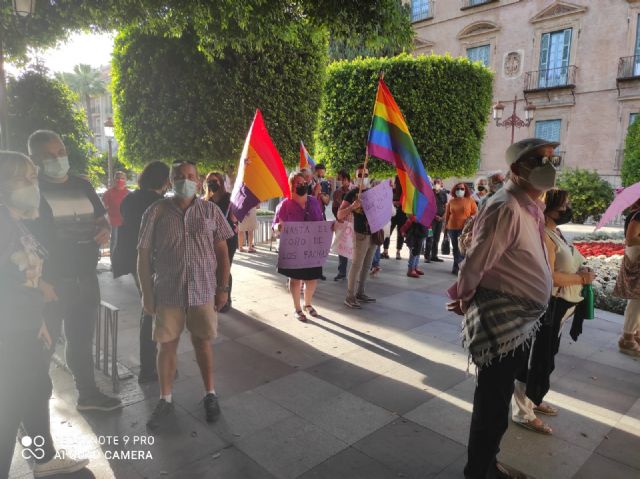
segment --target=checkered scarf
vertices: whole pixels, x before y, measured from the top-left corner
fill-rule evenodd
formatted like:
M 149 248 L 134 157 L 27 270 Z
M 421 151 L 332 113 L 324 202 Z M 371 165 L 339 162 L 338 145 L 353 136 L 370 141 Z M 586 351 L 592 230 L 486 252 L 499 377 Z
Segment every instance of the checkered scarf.
M 497 357 L 498 361 L 522 345 L 530 342 L 535 335 L 540 326 L 540 319 L 546 311 L 548 305 L 541 305 L 533 301 L 498 291 L 482 288 L 478 288 L 465 314 L 462 333 L 463 345 L 469 352 L 470 358 L 478 368 L 488 366 Z

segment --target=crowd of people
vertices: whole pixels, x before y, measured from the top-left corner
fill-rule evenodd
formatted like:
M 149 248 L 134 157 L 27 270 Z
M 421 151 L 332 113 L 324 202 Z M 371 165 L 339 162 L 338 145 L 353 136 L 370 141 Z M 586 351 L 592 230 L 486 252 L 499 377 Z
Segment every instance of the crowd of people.
M 100 291 L 96 270 L 101 245 L 111 241 L 111 264 L 114 277 L 132 275 L 140 296 L 140 383 L 159 381 L 160 397 L 146 425 L 155 431 L 174 410 L 172 392 L 177 370 L 177 350 L 183 329 L 188 329 L 203 382 L 202 394 L 206 421 L 214 422 L 221 413 L 215 385 L 212 339 L 217 335 L 219 313 L 231 310 L 232 266 L 235 252 L 255 252 L 256 210 L 238 223 L 231 204 L 232 172 L 210 172 L 202 179 L 194 162 L 180 161 L 170 166 L 156 160 L 147 164 L 139 176 L 137 190 L 128 192 L 125 173 L 116 172 L 113 185 L 101 200 L 89 182 L 71 173 L 65 146 L 57 133 L 40 129 L 29 136 L 28 155 L 0 151 L 0 295 L 7 310 L 0 335 L 0 404 L 0 477 L 7 476 L 20 424 L 24 433 L 45 438 L 44 455 L 35 461 L 34 476 L 71 473 L 85 467 L 88 462 L 57 454 L 50 432 L 49 404 L 52 386 L 47 370 L 56 343 L 64 332 L 66 360 L 78 390 L 78 411 L 112 411 L 123 407 L 120 399 L 102 393 L 95 384 L 92 348 Z M 558 408 L 545 402 L 564 325 L 571 320 L 571 336 L 576 339 L 589 312 L 582 291 L 597 274 L 584 266 L 584 259 L 558 227 L 572 221 L 571 199 L 567 191 L 556 189 L 557 143 L 530 138 L 514 144 L 506 151 L 507 173 L 497 172 L 477 178 L 474 183 L 457 182 L 447 191 L 441 178 L 432 178 L 436 217 L 428 226 L 402 211 L 402 189 L 397 177 L 393 185 L 394 212 L 386 228 L 372 232 L 360 195 L 373 187 L 366 164 L 358 165 L 352 177 L 349 171 L 338 171 L 335 189 L 327 179 L 324 164 L 289 174 L 290 197 L 278 203 L 272 226 L 277 235 L 289 221 L 326 221 L 329 205 L 337 223 L 351 222 L 354 233 L 352 257 L 340 256 L 335 281 L 346 280 L 345 306 L 358 310 L 377 301 L 365 291 L 368 279 L 380 271 L 380 259 L 390 259 L 391 232 L 396 231 L 395 259 L 401 259 L 404 245 L 408 248 L 407 277 L 417 279 L 427 274 L 418 263 L 442 262 L 441 247 L 450 242 L 456 280 L 449 290 L 449 311 L 462 316 L 463 345 L 477 369 L 465 478 L 526 477 L 497 461 L 501 439 L 508 426 L 510 404 L 513 423 L 547 436 L 554 431 L 538 415 L 559 415 Z M 625 224 L 626 248 L 615 294 L 629 300 L 618 348 L 627 355 L 640 356 L 640 198 L 631 208 Z M 286 277 L 296 319 L 303 322 L 319 315 L 314 305 L 314 292 L 324 277 L 322 266 L 297 269 L 279 268 L 278 272 Z M 11 366 L 17 362 L 28 366 L 28 372 Z

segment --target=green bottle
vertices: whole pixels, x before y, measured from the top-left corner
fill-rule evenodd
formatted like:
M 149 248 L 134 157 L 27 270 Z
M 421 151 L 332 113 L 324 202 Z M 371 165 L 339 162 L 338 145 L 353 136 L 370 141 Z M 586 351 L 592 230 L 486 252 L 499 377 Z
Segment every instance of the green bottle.
M 594 295 L 593 288 L 591 284 L 587 284 L 583 286 L 582 295 L 584 299 L 586 308 L 586 315 L 585 319 L 590 320 L 594 320 Z

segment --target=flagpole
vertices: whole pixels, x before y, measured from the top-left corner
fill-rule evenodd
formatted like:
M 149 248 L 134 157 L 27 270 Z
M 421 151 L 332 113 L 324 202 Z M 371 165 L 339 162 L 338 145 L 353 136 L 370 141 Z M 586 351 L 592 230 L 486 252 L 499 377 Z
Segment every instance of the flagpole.
M 364 170 L 368 169 L 367 168 L 369 158 L 368 147 L 368 143 L 367 145 L 365 155 L 365 159 L 363 167 L 363 176 L 361 179 L 360 177 L 359 186 L 358 198 L 359 198 L 362 191 L 364 179 Z M 379 81 L 384 79 L 384 71 L 380 69 L 379 74 Z M 373 123 L 374 116 L 372 112 L 372 116 L 370 130 L 371 132 L 371 127 Z M 375 110 L 375 100 L 374 102 L 374 112 Z M 377 98 L 377 94 L 376 92 L 376 96 Z

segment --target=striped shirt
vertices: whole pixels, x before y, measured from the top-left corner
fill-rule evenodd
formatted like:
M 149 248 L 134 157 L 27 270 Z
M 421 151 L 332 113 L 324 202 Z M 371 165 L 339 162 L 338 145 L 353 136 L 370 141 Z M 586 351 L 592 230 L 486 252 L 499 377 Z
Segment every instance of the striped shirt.
M 143 215 L 138 244 L 138 249 L 151 249 L 154 260 L 155 277 L 154 282 L 154 290 L 156 302 L 162 305 L 187 307 L 203 305 L 213 301 L 215 293 L 217 264 L 214 246 L 217 242 L 224 241 L 233 236 L 233 232 L 220 209 L 212 202 L 197 199 L 184 211 L 176 205 L 172 199 L 162 199 L 150 206 Z

